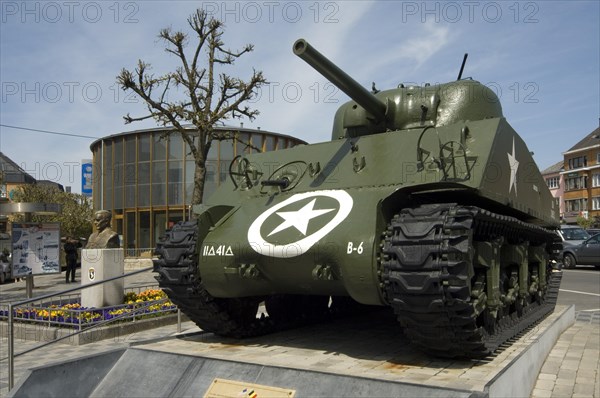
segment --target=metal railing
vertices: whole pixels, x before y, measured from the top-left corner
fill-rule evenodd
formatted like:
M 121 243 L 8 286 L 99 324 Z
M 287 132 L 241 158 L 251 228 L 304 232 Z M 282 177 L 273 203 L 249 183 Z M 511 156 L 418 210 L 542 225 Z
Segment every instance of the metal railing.
M 135 314 L 144 311 L 150 307 L 157 304 L 158 300 L 148 301 L 136 304 L 132 310 L 119 315 L 113 316 L 108 319 L 97 320 L 96 322 L 87 323 L 84 328 L 80 322 L 76 331 L 54 339 L 18 353 L 14 353 L 14 334 L 15 308 L 36 302 L 40 302 L 57 296 L 61 297 L 73 292 L 77 292 L 87 288 L 91 287 L 152 270 L 153 266 L 142 269 L 104 280 L 64 290 L 60 292 L 48 294 L 12 303 L 8 303 L 8 310 L 6 315 L 8 332 L 8 354 L 6 358 L 1 358 L 0 361 L 8 360 L 8 390 L 10 391 L 14 385 L 14 358 L 20 356 L 52 344 L 88 331 L 92 329 L 107 325 L 114 322 L 135 318 Z M 181 315 L 180 310 L 176 307 L 177 315 L 177 331 L 181 332 Z M 174 307 L 168 311 L 176 310 Z M 142 288 L 138 286 L 137 289 Z
M 13 321 L 28 324 L 39 324 L 49 327 L 57 327 L 76 328 L 80 330 L 86 329 L 100 322 L 119 316 L 119 320 L 134 321 L 140 317 L 145 317 L 149 315 L 161 315 L 175 312 L 178 308 L 167 298 L 157 298 L 136 302 L 127 302 L 123 304 L 89 308 L 81 307 L 78 303 L 78 295 L 66 302 L 61 300 L 57 303 L 54 299 L 49 303 L 40 303 L 13 310 Z M 0 320 L 6 320 L 8 316 L 8 310 L 0 310 Z
M 35 298 L 36 304 L 22 307 L 13 311 L 13 320 L 22 323 L 33 323 L 48 326 L 68 327 L 82 329 L 104 320 L 114 318 L 115 314 L 128 313 L 130 320 L 135 320 L 138 313 L 144 311 L 144 307 L 149 301 L 152 305 L 150 309 L 152 315 L 176 312 L 177 307 L 167 298 L 157 298 L 143 299 L 143 301 L 132 302 L 130 298 L 138 298 L 142 291 L 149 292 L 153 289 L 159 291 L 158 284 L 155 283 L 124 288 L 125 303 L 103 307 L 84 308 L 79 305 L 79 294 L 64 295 L 62 292 L 56 293 L 53 299 L 46 301 Z M 7 303 L 0 303 L 0 320 L 8 320 L 8 311 Z

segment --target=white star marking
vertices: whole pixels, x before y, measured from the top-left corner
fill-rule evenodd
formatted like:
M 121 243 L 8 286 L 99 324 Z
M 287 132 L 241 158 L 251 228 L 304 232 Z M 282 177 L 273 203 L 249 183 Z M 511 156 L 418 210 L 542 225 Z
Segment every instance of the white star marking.
M 299 210 L 286 212 L 277 212 L 275 213 L 285 220 L 268 235 L 269 236 L 293 226 L 295 228 L 304 235 L 306 235 L 309 221 L 312 219 L 335 210 L 336 209 L 329 209 L 313 210 L 317 198 L 315 198 Z
M 519 165 L 519 163 L 516 158 L 515 153 L 515 145 L 514 138 L 513 136 L 512 154 L 508 153 L 507 152 L 510 169 L 510 177 L 509 194 L 514 186 L 515 194 L 516 196 L 517 194 L 516 175 Z

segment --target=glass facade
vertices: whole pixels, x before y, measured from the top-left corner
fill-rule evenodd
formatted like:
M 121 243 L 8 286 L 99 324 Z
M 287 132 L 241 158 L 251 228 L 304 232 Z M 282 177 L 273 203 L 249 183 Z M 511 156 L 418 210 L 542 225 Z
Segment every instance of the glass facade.
M 111 211 L 113 215 L 112 228 L 119 233 L 127 255 L 137 255 L 140 251 L 151 250 L 162 235 L 177 222 L 187 219 L 193 191 L 194 160 L 187 146 L 179 133 L 167 134 L 161 129 L 135 131 L 109 136 L 94 142 L 91 146 L 93 155 L 94 175 L 101 177 L 93 179 L 93 202 L 95 210 L 103 209 Z M 205 195 L 209 195 L 227 178 L 229 165 L 235 156 L 256 152 L 288 148 L 305 142 L 294 138 L 260 130 L 222 128 L 233 133 L 235 138 L 213 142 L 206 164 Z

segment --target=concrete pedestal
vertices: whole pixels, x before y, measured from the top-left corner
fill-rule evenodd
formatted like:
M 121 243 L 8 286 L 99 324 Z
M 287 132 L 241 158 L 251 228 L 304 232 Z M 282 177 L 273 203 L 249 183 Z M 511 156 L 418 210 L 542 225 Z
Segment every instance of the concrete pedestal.
M 81 255 L 81 282 L 82 286 L 95 282 L 106 280 L 124 274 L 124 254 L 123 249 L 83 249 Z M 119 279 L 113 281 L 83 289 L 81 295 L 81 307 L 94 307 L 96 308 L 122 304 L 124 293 L 124 283 L 123 279 Z

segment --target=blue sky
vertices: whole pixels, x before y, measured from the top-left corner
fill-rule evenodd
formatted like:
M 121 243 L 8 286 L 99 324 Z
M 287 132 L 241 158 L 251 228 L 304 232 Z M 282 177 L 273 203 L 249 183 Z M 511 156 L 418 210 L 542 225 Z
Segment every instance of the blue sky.
M 600 125 L 600 2 L 596 1 L 455 1 L 394 1 L 378 2 L 356 1 L 235 2 L 209 1 L 0 1 L 0 124 L 96 137 L 155 126 L 151 120 L 124 126 L 122 115 L 142 116 L 145 109 L 140 101 L 119 90 L 114 80 L 122 67 L 133 68 L 139 58 L 152 64 L 155 75 L 173 69 L 176 64 L 156 36 L 161 28 L 186 29 L 186 18 L 199 6 L 226 22 L 225 41 L 234 50 L 248 43 L 255 44 L 255 51 L 241 58 L 227 73 L 248 78 L 253 67 L 262 71 L 271 84 L 261 90 L 260 99 L 252 103 L 261 113 L 254 122 L 244 120 L 244 127 L 255 127 L 301 137 L 309 142 L 328 141 L 336 108 L 349 99 L 292 53 L 292 43 L 301 36 L 367 88 L 375 81 L 379 89 L 393 88 L 400 83 L 442 83 L 456 79 L 464 52 L 470 53 L 464 74 L 489 86 L 500 96 L 505 117 L 535 153 L 534 158 L 542 170 L 562 159 L 562 153 Z M 82 159 L 91 158 L 89 146 L 94 140 L 0 127 L 0 150 L 38 179 L 52 179 L 80 193 L 80 178 L 73 169 Z

